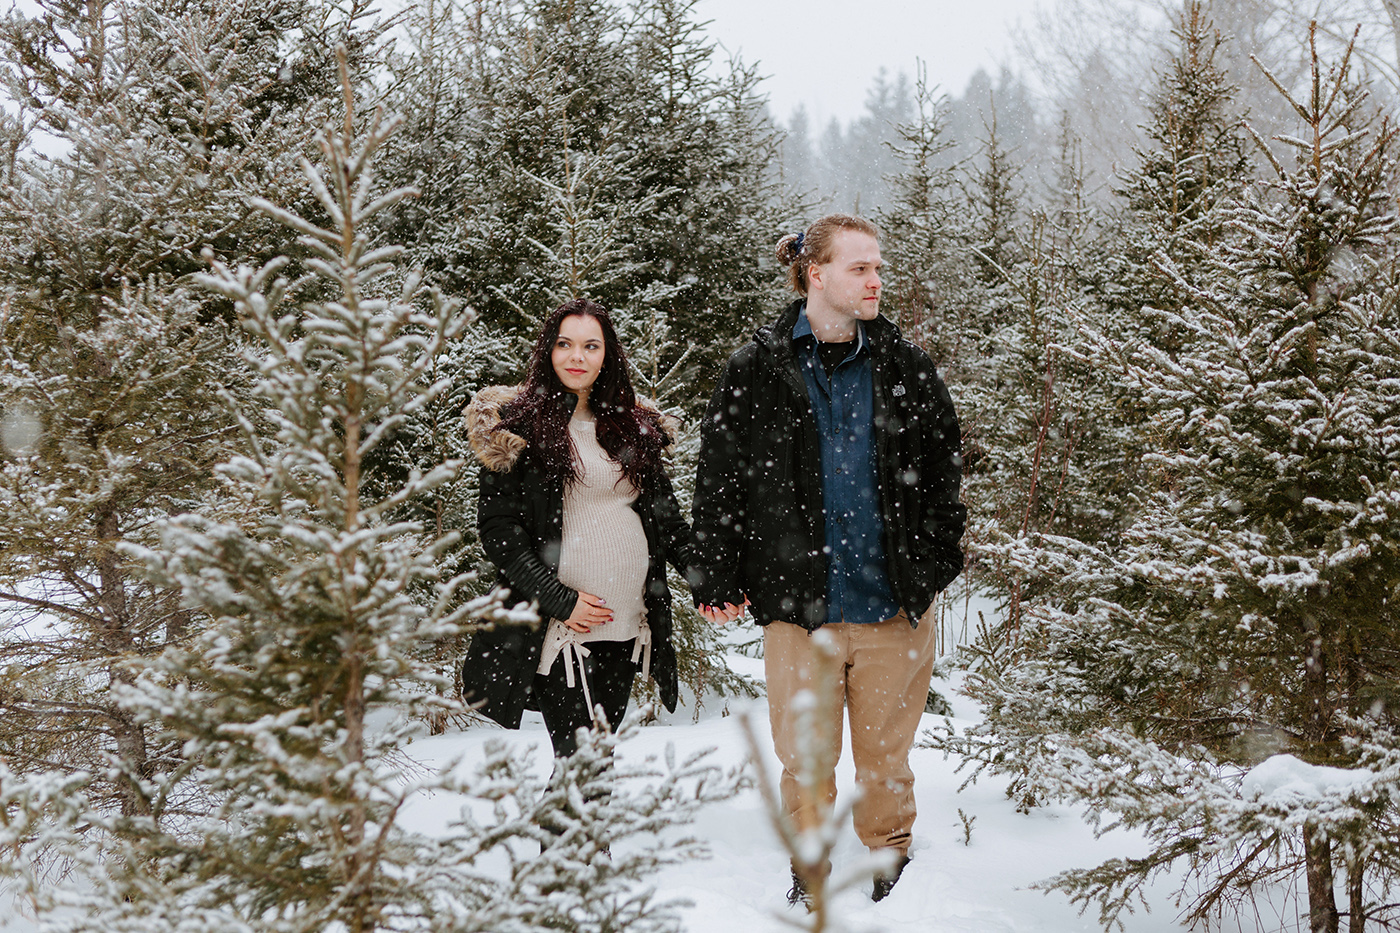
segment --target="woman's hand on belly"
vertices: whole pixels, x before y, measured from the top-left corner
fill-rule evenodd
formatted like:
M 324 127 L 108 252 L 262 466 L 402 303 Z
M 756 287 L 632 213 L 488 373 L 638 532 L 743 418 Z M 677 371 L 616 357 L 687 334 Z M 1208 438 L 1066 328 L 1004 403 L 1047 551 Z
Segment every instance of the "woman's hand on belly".
M 607 608 L 603 599 L 588 593 L 580 591 L 575 605 L 570 617 L 562 621 L 565 626 L 578 633 L 588 633 L 592 627 L 612 621 L 612 612 Z

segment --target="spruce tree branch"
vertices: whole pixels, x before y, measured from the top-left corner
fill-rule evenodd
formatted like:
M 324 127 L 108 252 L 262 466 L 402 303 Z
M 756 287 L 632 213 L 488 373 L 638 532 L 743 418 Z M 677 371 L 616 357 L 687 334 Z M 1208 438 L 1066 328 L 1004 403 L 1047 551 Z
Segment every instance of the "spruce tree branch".
M 20 595 L 12 592 L 0 591 L 0 600 L 6 600 L 72 617 L 89 623 L 95 626 L 100 626 L 108 624 L 104 618 L 62 604 Z
M 340 234 L 317 226 L 295 214 L 261 197 L 249 198 L 249 204 L 286 226 L 290 227 L 307 236 L 336 245 L 340 243 Z
M 1215 909 L 1220 899 L 1235 879 L 1247 868 L 1251 866 L 1256 858 L 1268 849 L 1277 844 L 1279 837 L 1276 832 L 1268 835 L 1251 851 L 1237 862 L 1235 866 L 1218 877 L 1212 886 L 1195 900 L 1191 911 L 1188 915 L 1188 920 L 1191 925 L 1206 922 L 1210 913 Z
M 1266 78 L 1279 92 L 1298 115 L 1306 123 L 1312 123 L 1312 116 L 1306 108 L 1296 102 L 1288 90 L 1284 87 L 1267 67 L 1252 53 L 1249 58 L 1256 65 Z
M 1350 66 L 1350 62 L 1361 30 L 1361 25 L 1357 24 L 1343 54 L 1342 59 L 1336 69 L 1335 78 L 1320 112 L 1325 113 L 1331 112 L 1333 106 L 1339 95 L 1343 93 Z M 1310 23 L 1309 38 L 1310 49 L 1313 60 L 1317 62 L 1316 43 L 1317 22 Z M 1359 101 L 1353 103 L 1345 110 L 1348 114 L 1359 105 Z

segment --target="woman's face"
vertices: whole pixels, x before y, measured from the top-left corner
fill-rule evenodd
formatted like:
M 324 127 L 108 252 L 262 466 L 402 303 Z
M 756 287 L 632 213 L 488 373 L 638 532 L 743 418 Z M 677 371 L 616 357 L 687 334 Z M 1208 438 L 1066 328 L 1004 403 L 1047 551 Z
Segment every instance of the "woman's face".
M 554 370 L 561 383 L 571 392 L 586 397 L 601 371 L 605 358 L 605 345 L 603 331 L 597 319 L 586 315 L 569 315 L 562 320 L 559 333 L 554 344 L 551 357 Z

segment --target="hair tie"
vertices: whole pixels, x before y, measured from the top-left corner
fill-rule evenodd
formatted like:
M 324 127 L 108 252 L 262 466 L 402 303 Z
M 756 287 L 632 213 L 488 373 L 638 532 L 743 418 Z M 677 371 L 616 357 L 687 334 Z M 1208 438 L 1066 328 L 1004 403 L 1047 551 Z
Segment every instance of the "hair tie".
M 794 252 L 794 256 L 800 256 L 802 252 L 805 242 L 805 232 L 799 232 L 793 244 Z

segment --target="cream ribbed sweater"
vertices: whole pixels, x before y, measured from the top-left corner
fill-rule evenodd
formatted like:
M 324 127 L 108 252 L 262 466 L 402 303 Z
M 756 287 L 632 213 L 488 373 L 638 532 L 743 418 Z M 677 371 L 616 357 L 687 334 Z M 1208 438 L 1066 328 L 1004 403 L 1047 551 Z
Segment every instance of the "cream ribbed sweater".
M 613 620 L 584 634 L 573 632 L 556 619 L 550 620 L 538 672 L 547 674 L 565 644 L 579 645 L 594 641 L 623 641 L 638 638 L 645 626 L 644 592 L 649 560 L 647 543 L 640 517 L 631 507 L 639 493 L 597 442 L 595 422 L 574 417 L 569 426 L 578 460 L 579 476 L 564 492 L 562 537 L 558 577 L 566 586 L 601 597 L 612 613 Z

